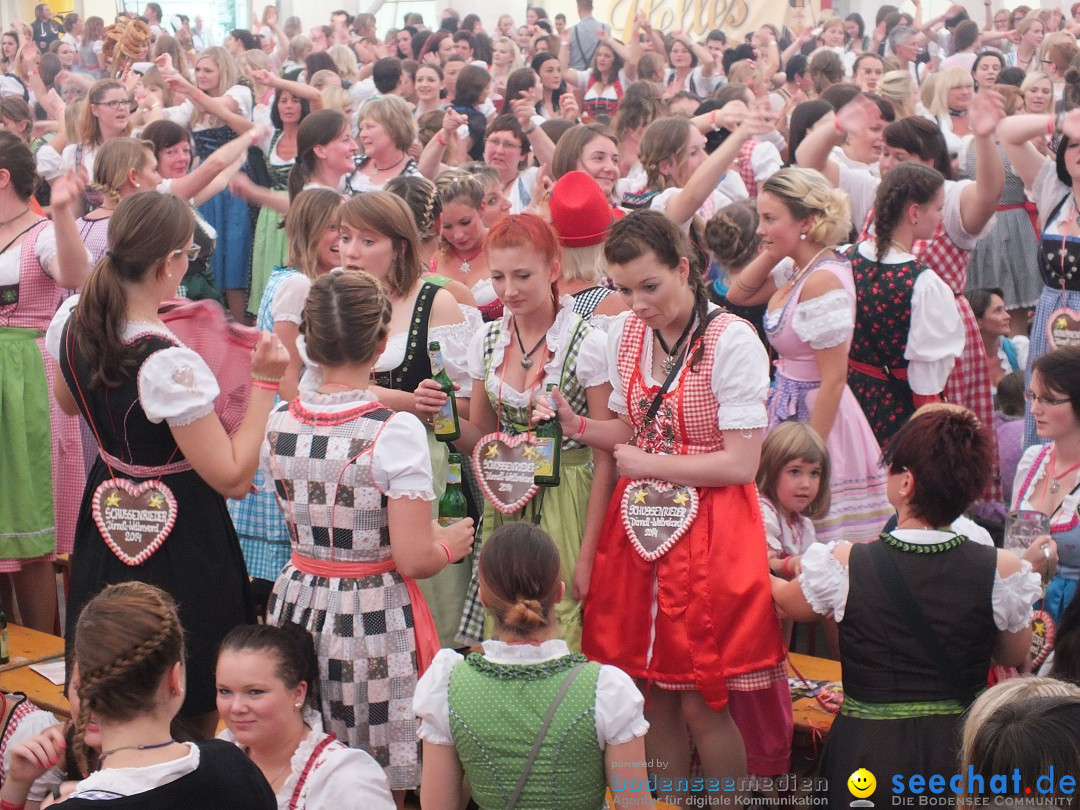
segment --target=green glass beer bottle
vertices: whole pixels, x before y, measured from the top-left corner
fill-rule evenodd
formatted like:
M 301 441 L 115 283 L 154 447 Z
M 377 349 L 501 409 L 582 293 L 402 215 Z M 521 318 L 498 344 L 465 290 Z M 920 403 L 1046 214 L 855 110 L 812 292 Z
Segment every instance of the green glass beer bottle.
M 551 487 L 558 486 L 560 482 L 560 459 L 562 439 L 562 430 L 557 414 L 550 419 L 538 423 L 535 429 L 534 446 L 537 452 L 534 475 L 534 483 L 539 486 Z M 547 388 L 549 398 L 555 384 L 549 384 Z
M 434 380 L 438 382 L 443 391 L 447 396 L 447 400 L 441 411 L 433 416 L 432 423 L 433 431 L 437 440 L 443 442 L 450 442 L 460 438 L 460 429 L 453 382 L 446 371 L 445 366 L 441 353 L 441 347 L 439 341 L 431 341 L 428 346 Z
M 9 645 L 8 624 L 4 611 L 0 607 L 0 665 L 9 664 Z
M 449 468 L 445 491 L 439 501 L 438 518 L 438 525 L 445 527 L 451 525 L 467 517 L 467 502 L 462 487 L 461 462 L 461 455 L 457 453 L 449 453 Z M 454 562 L 461 563 L 464 558 Z

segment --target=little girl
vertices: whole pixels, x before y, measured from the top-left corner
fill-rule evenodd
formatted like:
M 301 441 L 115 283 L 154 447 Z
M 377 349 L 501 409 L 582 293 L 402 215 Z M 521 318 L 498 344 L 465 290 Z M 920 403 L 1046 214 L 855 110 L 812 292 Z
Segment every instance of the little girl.
M 813 519 L 820 519 L 828 513 L 830 502 L 828 451 L 822 439 L 807 423 L 786 421 L 777 425 L 764 440 L 756 481 L 765 528 L 770 570 L 775 575 L 787 579 L 797 578 L 801 570 L 801 554 L 816 541 Z M 785 622 L 785 643 L 790 640 L 790 622 Z
M 765 529 L 769 567 L 773 574 L 788 579 L 798 578 L 801 556 L 816 540 L 812 519 L 828 514 L 830 500 L 828 451 L 821 437 L 806 423 L 786 421 L 778 424 L 764 439 L 756 481 Z M 747 756 L 747 770 L 751 777 L 774 777 L 789 771 L 793 723 L 789 685 L 785 682 L 768 688 L 731 692 L 731 715 L 743 737 Z M 792 621 L 782 621 L 782 632 L 785 648 L 790 644 Z

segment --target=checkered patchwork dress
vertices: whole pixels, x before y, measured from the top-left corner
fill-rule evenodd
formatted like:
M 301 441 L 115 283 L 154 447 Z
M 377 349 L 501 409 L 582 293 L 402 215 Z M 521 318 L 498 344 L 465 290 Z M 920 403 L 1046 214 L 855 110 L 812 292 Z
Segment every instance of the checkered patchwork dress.
M 279 575 L 268 608 L 268 622 L 277 625 L 292 621 L 313 633 L 319 664 L 322 719 L 326 730 L 351 746 L 367 749 L 386 772 L 391 789 L 416 788 L 420 779 L 419 747 L 412 701 L 418 675 L 413 609 L 407 586 L 397 570 L 363 577 L 329 577 L 305 573 L 290 562 Z M 316 412 L 300 399 L 277 405 L 268 423 L 269 464 L 279 501 L 295 536 L 294 555 L 324 563 L 380 563 L 392 558 L 386 508 L 387 496 L 378 488 L 373 473 L 373 457 L 379 436 L 393 417 L 404 417 L 372 401 L 346 402 L 352 394 L 309 396 L 321 408 Z M 429 472 L 427 492 L 415 492 L 415 497 L 432 498 Z

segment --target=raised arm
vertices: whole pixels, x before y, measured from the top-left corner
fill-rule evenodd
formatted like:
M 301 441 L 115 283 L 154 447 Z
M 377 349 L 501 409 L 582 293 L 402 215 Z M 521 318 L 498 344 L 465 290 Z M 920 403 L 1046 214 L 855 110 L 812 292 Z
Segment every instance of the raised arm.
M 253 121 L 239 114 L 232 99 L 213 97 L 196 87 L 181 74 L 176 73 L 166 77 L 166 83 L 173 92 L 190 98 L 195 105 L 202 110 L 218 118 L 239 134 L 246 132 L 254 127 Z
M 52 276 L 59 286 L 69 289 L 81 288 L 90 273 L 89 256 L 75 221 L 75 210 L 82 200 L 84 187 L 76 172 L 69 171 L 54 180 L 52 185 L 51 210 L 57 250 Z
M 266 422 L 275 399 L 276 390 L 253 386 L 245 416 L 233 436 L 229 436 L 216 413 L 212 411 L 202 418 L 183 426 L 169 426 L 182 453 L 202 479 L 215 490 L 226 497 L 242 498 L 248 493 L 258 465 L 261 444 L 265 435 Z M 252 357 L 252 374 L 263 378 L 280 379 L 288 364 L 288 353 L 277 337 L 265 332 L 260 338 Z
M 688 222 L 715 189 L 747 140 L 751 137 L 769 132 L 774 126 L 775 118 L 771 110 L 760 107 L 754 110 L 736 126 L 728 137 L 693 173 L 682 189 L 669 199 L 665 214 L 680 226 Z
M 423 176 L 433 181 L 437 178 L 443 169 L 443 157 L 448 146 L 452 143 L 457 143 L 457 130 L 460 125 L 467 124 L 467 116 L 448 108 L 444 112 L 443 124 L 442 129 L 431 138 L 425 146 L 417 162 L 418 169 Z
M 877 106 L 860 94 L 845 105 L 835 114 L 826 114 L 807 134 L 799 146 L 795 157 L 799 167 L 819 170 L 835 186 L 839 185 L 839 166 L 828 157 L 834 147 L 841 145 L 849 132 L 864 131 L 875 123 L 880 122 L 881 114 Z
M 995 144 L 994 133 L 999 121 L 1005 117 L 1003 101 L 999 94 L 992 91 L 985 94 L 980 93 L 973 96 L 969 116 L 969 124 L 975 136 L 976 164 L 975 182 L 966 187 L 961 193 L 960 206 L 961 219 L 965 230 L 970 234 L 979 234 L 994 215 L 1005 181 L 1005 170 Z
M 1031 187 L 1045 163 L 1051 159 L 1039 153 L 1031 140 L 1039 137 L 1061 131 L 1066 122 L 1071 122 L 1072 127 L 1080 129 L 1080 112 L 1073 110 L 1059 118 L 1052 114 L 1023 114 L 1006 117 L 998 126 L 998 136 L 1013 169 L 1027 187 Z
M 206 188 L 222 173 L 230 169 L 234 172 L 242 163 L 238 162 L 241 157 L 246 155 L 248 149 L 265 134 L 256 127 L 242 133 L 213 152 L 189 173 L 172 181 L 170 192 L 184 200 L 196 199 L 201 191 Z M 222 186 L 229 180 L 225 177 Z
M 532 122 L 533 107 L 528 100 L 522 99 L 511 100 L 511 108 L 523 132 L 528 139 L 538 163 L 552 165 L 555 148 L 555 144 L 543 129 Z

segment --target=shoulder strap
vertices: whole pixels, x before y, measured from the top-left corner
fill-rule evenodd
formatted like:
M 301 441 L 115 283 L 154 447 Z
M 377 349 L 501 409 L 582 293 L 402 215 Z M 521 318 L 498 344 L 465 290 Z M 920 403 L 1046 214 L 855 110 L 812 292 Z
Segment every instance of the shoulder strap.
M 681 362 L 674 364 L 664 383 L 652 401 L 642 423 L 642 431 L 655 418 L 664 397 L 679 374 L 682 366 Z M 702 330 L 703 337 L 708 326 L 715 317 L 721 314 L 724 310 L 717 308 L 707 314 Z M 689 346 L 684 351 L 689 351 Z
M 868 544 L 867 548 L 880 580 L 888 592 L 895 606 L 908 624 L 913 635 L 934 664 L 949 690 L 965 709 L 974 701 L 975 695 L 959 678 L 959 672 L 904 581 L 898 568 L 888 553 L 884 542 L 880 540 Z
M 514 790 L 506 805 L 506 810 L 514 810 L 523 792 L 526 783 L 536 761 L 545 738 L 558 708 L 567 694 L 572 684 L 584 666 L 584 663 L 579 663 L 568 672 L 558 692 L 552 702 L 536 737 L 533 745 Z

